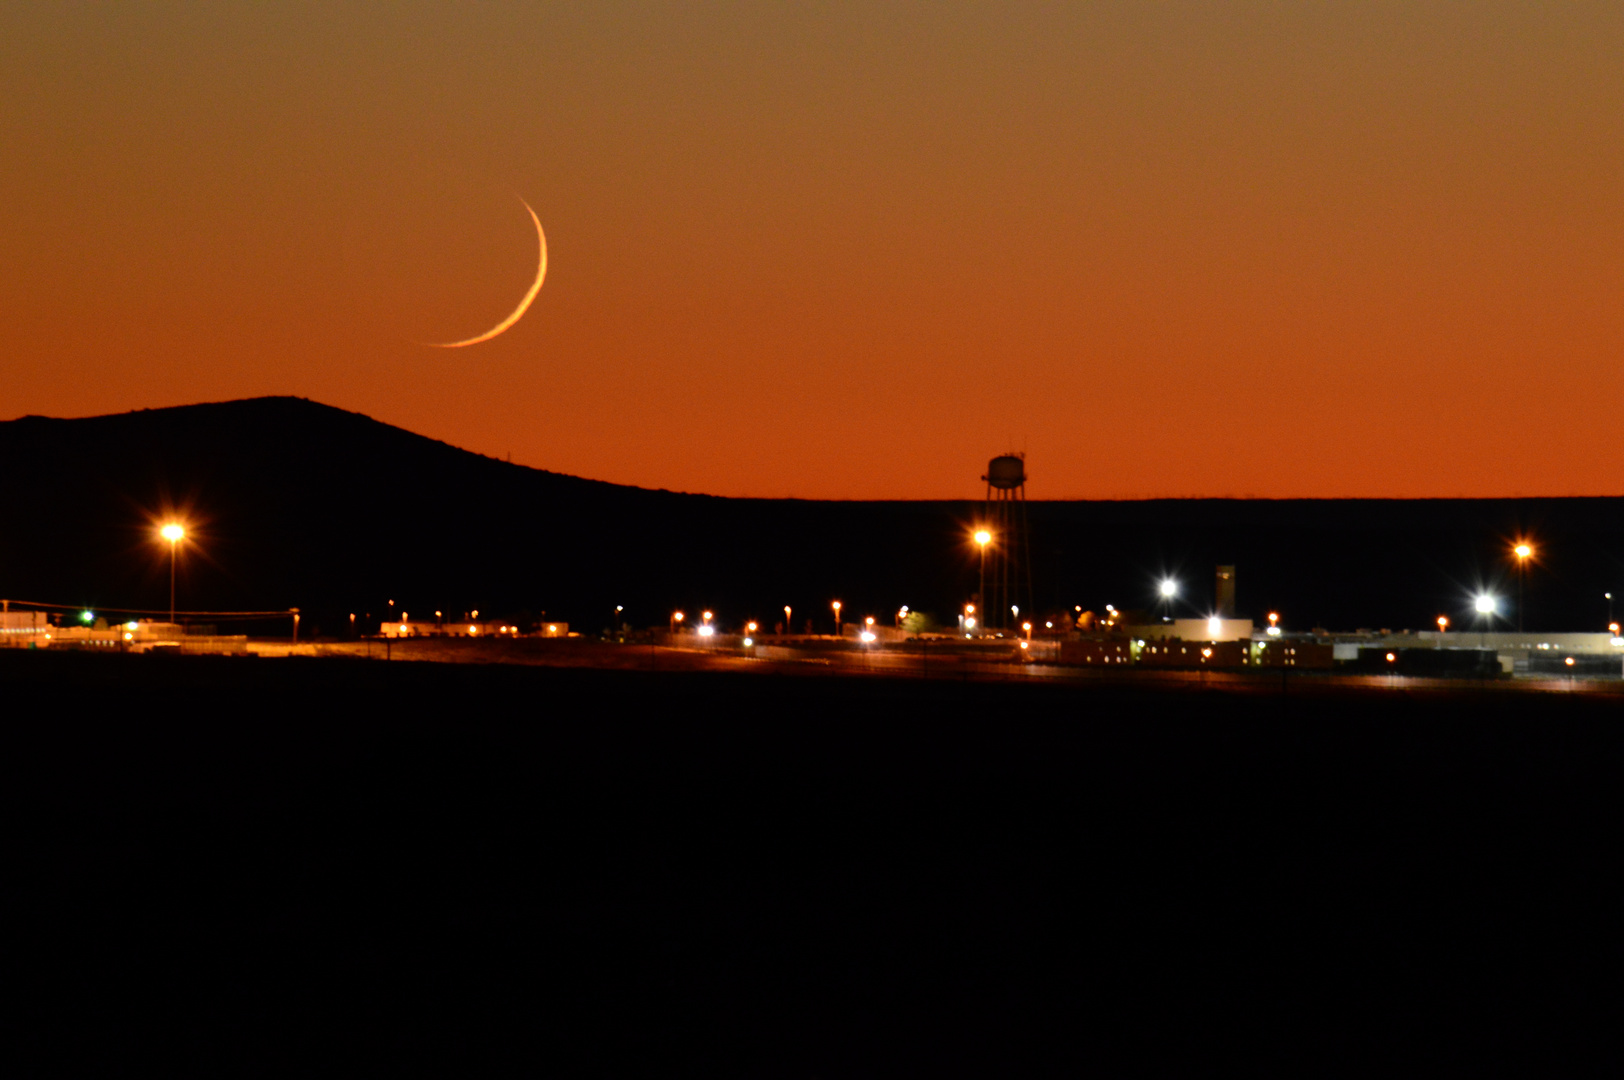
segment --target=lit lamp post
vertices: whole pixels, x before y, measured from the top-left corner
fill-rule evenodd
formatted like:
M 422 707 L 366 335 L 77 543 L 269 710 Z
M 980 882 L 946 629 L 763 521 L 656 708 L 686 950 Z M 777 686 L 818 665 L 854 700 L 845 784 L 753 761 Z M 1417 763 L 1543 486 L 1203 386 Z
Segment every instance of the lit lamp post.
M 786 637 L 793 634 L 793 629 L 791 621 L 792 609 L 791 605 L 785 605 L 783 609 L 785 616 L 784 628 Z
M 1524 580 L 1527 561 L 1533 555 L 1533 549 L 1530 544 L 1525 541 L 1516 544 L 1512 550 L 1518 561 L 1518 633 L 1524 632 Z
M 185 538 L 185 530 L 180 524 L 172 522 L 164 525 L 160 531 L 162 538 L 168 541 L 171 549 L 170 614 L 170 623 L 174 624 L 176 616 L 175 592 L 176 572 L 176 563 L 178 543 Z
M 1159 587 L 1159 592 L 1167 612 L 1166 617 L 1172 618 L 1173 602 L 1177 594 L 1178 586 L 1175 580 L 1169 578 L 1161 581 Z
M 1444 636 L 1449 625 L 1449 621 L 1448 617 L 1444 615 L 1439 615 L 1436 620 L 1439 630 L 1439 637 L 1438 648 L 1444 648 Z
M 834 613 L 835 631 L 835 637 L 840 638 L 842 631 L 841 613 L 842 603 L 838 600 L 834 600 L 831 605 Z
M 985 606 L 986 601 L 985 592 L 985 555 L 987 547 L 992 537 L 990 531 L 981 528 L 974 533 L 974 539 L 979 548 L 980 563 L 978 591 L 977 600 Z
M 684 619 L 686 615 L 681 611 L 674 611 L 671 617 L 670 624 L 670 630 L 672 634 L 676 633 Z
M 1485 593 L 1477 596 L 1474 602 L 1474 607 L 1479 617 L 1480 631 L 1480 646 L 1486 645 L 1486 638 L 1482 629 L 1483 620 L 1491 620 L 1496 612 L 1497 604 L 1494 596 Z

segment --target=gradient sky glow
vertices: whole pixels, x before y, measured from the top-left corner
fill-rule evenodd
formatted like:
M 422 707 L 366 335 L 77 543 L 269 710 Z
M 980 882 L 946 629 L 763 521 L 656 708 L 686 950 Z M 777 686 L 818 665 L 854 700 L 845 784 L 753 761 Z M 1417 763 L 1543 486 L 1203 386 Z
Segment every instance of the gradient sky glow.
M 1624 4 L 1521 3 L 677 4 L 187 3 L 10 4 L 0 8 L 0 415 L 82 415 L 266 394 L 302 395 L 524 464 L 618 482 L 731 495 L 854 498 L 972 497 L 988 456 L 1012 448 L 1029 452 L 1032 497 L 1624 495 L 1615 457 L 1624 363 Z M 537 208 L 551 249 L 547 284 L 525 319 L 491 343 L 447 352 L 417 345 L 479 334 L 511 311 L 535 273 L 535 233 L 515 195 Z

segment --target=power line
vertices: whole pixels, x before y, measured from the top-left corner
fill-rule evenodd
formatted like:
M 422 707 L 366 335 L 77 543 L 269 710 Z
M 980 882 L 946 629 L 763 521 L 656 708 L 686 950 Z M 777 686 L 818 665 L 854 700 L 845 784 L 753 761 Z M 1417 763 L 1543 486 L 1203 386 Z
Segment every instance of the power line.
M 5 603 L 26 608 L 68 611 L 81 611 L 88 610 L 113 614 L 160 615 L 167 617 L 170 613 L 166 608 L 162 610 L 109 607 L 90 607 L 80 604 L 67 604 L 9 599 Z M 296 613 L 298 609 L 283 609 L 270 611 L 175 611 L 176 618 L 182 616 L 250 619 L 255 618 L 286 617 Z

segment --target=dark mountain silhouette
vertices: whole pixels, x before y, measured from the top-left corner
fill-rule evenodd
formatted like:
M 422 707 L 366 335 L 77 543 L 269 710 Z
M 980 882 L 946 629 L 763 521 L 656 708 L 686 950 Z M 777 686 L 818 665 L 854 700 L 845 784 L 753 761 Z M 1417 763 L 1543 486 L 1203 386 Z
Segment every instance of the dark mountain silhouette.
M 347 629 L 347 613 L 380 615 L 389 599 L 412 612 L 546 613 L 590 630 L 609 624 L 619 604 L 633 625 L 663 624 L 671 608 L 712 608 L 726 624 L 754 616 L 771 626 L 791 604 L 797 629 L 810 616 L 826 631 L 831 598 L 843 599 L 847 616 L 890 616 L 903 603 L 948 619 L 975 588 L 976 562 L 966 535 L 980 502 L 833 502 L 720 498 L 618 486 L 503 463 L 329 406 L 286 396 L 69 420 L 28 417 L 0 424 L 0 596 L 107 607 L 161 608 L 167 605 L 167 556 L 154 524 L 173 511 L 189 522 L 196 537 L 180 566 L 179 604 L 182 609 L 300 609 L 328 633 Z M 1602 629 L 1608 608 L 1602 593 L 1624 586 L 1624 498 L 1491 500 L 1173 500 L 1029 503 L 1038 609 L 1152 608 L 1157 577 L 1175 571 L 1185 585 L 1183 614 L 1203 613 L 1211 604 L 1214 564 L 1238 565 L 1240 615 L 1281 611 L 1288 626 L 1429 628 L 1441 612 L 1466 629 L 1470 593 L 1486 584 L 1514 603 L 1516 583 L 1505 549 L 1515 535 L 1534 536 L 1542 562 L 1528 574 L 1526 616 L 1529 627 Z

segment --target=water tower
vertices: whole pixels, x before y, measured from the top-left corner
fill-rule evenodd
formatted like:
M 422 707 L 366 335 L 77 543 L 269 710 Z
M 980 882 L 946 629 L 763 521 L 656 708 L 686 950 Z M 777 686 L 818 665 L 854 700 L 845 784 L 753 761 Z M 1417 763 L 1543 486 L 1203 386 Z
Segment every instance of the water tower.
M 1012 607 L 1020 607 L 1023 619 L 1034 616 L 1025 490 L 1024 454 L 1006 454 L 992 459 L 983 480 L 987 485 L 982 523 L 993 536 L 987 547 L 982 600 L 983 625 L 989 629 L 1018 629 L 1020 620 L 1013 617 Z

